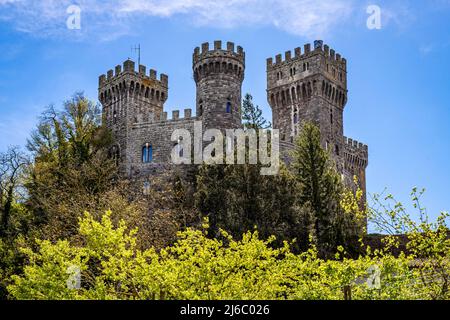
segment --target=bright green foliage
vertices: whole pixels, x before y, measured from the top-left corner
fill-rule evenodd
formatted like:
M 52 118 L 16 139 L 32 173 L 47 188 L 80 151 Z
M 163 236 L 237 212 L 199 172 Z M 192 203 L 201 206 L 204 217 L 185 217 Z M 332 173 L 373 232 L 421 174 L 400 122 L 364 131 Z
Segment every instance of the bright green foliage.
M 420 282 L 420 274 L 411 267 L 414 257 L 401 254 L 398 258 L 381 249 L 371 253 L 369 248 L 367 254 L 357 259 L 348 259 L 343 248 L 339 248 L 334 260 L 324 260 L 318 257 L 318 253 L 314 246 L 300 255 L 292 254 L 287 243 L 277 250 L 270 245 L 274 238 L 265 241 L 260 239 L 257 232 L 246 232 L 240 241 L 235 241 L 224 230 L 222 240 L 208 238 L 204 231 L 189 229 L 178 234 L 178 242 L 158 252 L 152 249 L 141 251 L 136 246 L 135 230 L 129 231 L 123 222 L 114 228 L 109 211 L 100 222 L 87 213 L 80 221 L 79 233 L 84 238 L 84 246 L 72 246 L 65 240 L 53 244 L 47 241 L 38 242 L 39 251 L 35 252 L 28 248 L 24 250 L 29 260 L 22 276 L 13 276 L 13 284 L 8 288 L 12 297 L 18 299 L 344 299 L 343 287 L 350 286 L 353 299 L 433 299 L 434 289 Z M 81 270 L 81 285 L 79 289 L 70 289 L 67 285 L 69 268 L 76 266 Z M 374 266 L 380 271 L 380 287 L 371 287 L 366 280 Z
M 369 217 L 379 230 L 392 235 L 385 240 L 387 246 L 395 247 L 399 246 L 398 239 L 394 235 L 406 234 L 408 242 L 406 245 L 406 250 L 414 268 L 414 274 L 415 280 L 413 284 L 414 291 L 421 288 L 426 288 L 426 292 L 420 291 L 418 298 L 429 298 L 439 300 L 450 298 L 450 231 L 447 225 L 447 221 L 450 215 L 446 212 L 442 212 L 438 217 L 436 222 L 430 222 L 426 209 L 421 205 L 421 199 L 425 190 L 420 190 L 413 188 L 411 195 L 413 206 L 417 211 L 418 215 L 417 219 L 413 219 L 403 204 L 399 202 L 390 194 L 384 197 L 378 194 L 373 195 L 373 201 L 374 205 L 369 209 Z

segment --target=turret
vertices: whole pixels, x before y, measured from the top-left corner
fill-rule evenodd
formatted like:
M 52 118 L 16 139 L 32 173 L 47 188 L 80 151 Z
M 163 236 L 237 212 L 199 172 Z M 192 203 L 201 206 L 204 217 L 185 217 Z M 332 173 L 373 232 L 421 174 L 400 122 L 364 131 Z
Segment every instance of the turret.
M 233 42 L 227 42 L 226 48 L 222 48 L 222 41 L 215 41 L 212 49 L 210 49 L 209 43 L 203 43 L 200 50 L 200 47 L 195 48 L 193 56 L 193 73 L 197 88 L 196 101 L 196 111 L 197 117 L 200 117 L 206 128 L 214 128 L 223 129 L 241 127 L 241 88 L 244 77 L 245 63 L 245 54 L 242 47 L 238 46 L 236 51 Z
M 346 60 L 332 50 L 320 40 L 316 40 L 313 45 L 309 44 L 304 45 L 302 53 L 302 48 L 296 48 L 293 55 L 291 51 L 284 52 L 284 61 L 281 54 L 276 55 L 274 62 L 273 58 L 267 58 L 267 87 L 268 101 L 272 109 L 274 127 L 280 129 L 281 139 L 292 143 L 295 136 L 299 134 L 303 121 L 315 122 L 321 128 L 323 146 L 330 149 L 336 157 L 342 157 L 343 125 L 343 112 L 347 99 L 347 75 Z
M 129 171 L 128 164 L 126 157 L 128 153 L 128 134 L 133 124 L 142 121 L 151 122 L 161 119 L 163 112 L 163 106 L 168 96 L 168 76 L 162 73 L 157 79 L 157 72 L 151 69 L 147 75 L 146 66 L 140 65 L 137 72 L 135 69 L 135 62 L 128 59 L 121 65 L 116 66 L 114 71 L 110 70 L 99 77 L 99 99 L 103 108 L 103 121 L 111 131 L 115 141 L 114 150 L 114 154 L 121 166 L 122 171 Z
M 163 106 L 168 97 L 168 75 L 162 74 L 157 79 L 157 71 L 150 69 L 148 75 L 146 66 L 140 64 L 138 72 L 135 69 L 135 61 L 127 60 L 123 63 L 123 67 L 119 65 L 115 67 L 115 71 L 109 70 L 106 75 L 99 76 L 99 99 L 103 106 L 104 115 L 106 123 L 111 129 L 115 129 L 115 124 L 126 115 L 131 123 L 135 122 L 139 118 L 145 121 L 151 121 L 160 117 L 163 111 Z

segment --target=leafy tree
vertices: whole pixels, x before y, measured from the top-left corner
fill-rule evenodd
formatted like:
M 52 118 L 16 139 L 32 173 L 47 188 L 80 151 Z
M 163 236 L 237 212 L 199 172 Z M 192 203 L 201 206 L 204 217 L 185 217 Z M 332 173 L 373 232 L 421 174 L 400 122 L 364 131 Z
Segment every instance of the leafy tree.
M 29 163 L 29 160 L 25 153 L 21 151 L 18 147 L 10 147 L 6 153 L 0 153 L 0 222 L 1 220 L 0 229 L 0 236 L 4 236 L 7 234 L 10 221 L 14 208 L 16 202 L 22 200 L 25 196 L 23 192 L 23 182 L 25 170 Z
M 109 211 L 99 221 L 87 213 L 80 221 L 79 234 L 83 240 L 78 246 L 62 240 L 54 243 L 46 240 L 38 242 L 37 250 L 23 248 L 28 261 L 23 274 L 12 276 L 12 284 L 7 288 L 12 298 L 19 299 L 218 299 L 269 299 L 336 300 L 345 298 L 343 288 L 350 288 L 353 299 L 449 299 L 448 295 L 434 296 L 434 286 L 443 284 L 442 278 L 428 279 L 426 283 L 421 281 L 421 273 L 412 268 L 415 256 L 403 254 L 396 258 L 386 250 L 367 250 L 366 255 L 354 259 L 346 258 L 345 248 L 339 247 L 334 260 L 323 260 L 314 246 L 298 255 L 292 253 L 288 242 L 278 249 L 272 248 L 271 244 L 274 239 L 262 240 L 257 232 L 246 232 L 238 242 L 222 230 L 222 240 L 207 237 L 205 231 L 190 229 L 180 232 L 176 243 L 159 251 L 152 249 L 140 250 L 136 244 L 136 230 L 127 229 L 125 221 L 114 224 Z M 70 271 L 76 269 L 80 272 L 79 286 L 68 286 Z M 370 280 L 372 270 L 378 270 L 379 284 L 374 286 Z M 412 242 L 414 248 L 422 250 L 422 245 Z M 205 223 L 204 230 L 209 227 Z
M 101 123 L 101 114 L 99 106 L 85 98 L 80 92 L 64 103 L 62 111 L 50 107 L 43 114 L 39 124 L 28 142 L 28 147 L 33 155 L 33 160 L 26 173 L 25 185 L 28 195 L 25 203 L 34 217 L 34 230 L 38 237 L 54 241 L 65 238 L 75 244 L 81 241 L 77 235 L 78 220 L 87 209 L 96 217 L 100 217 L 106 210 L 114 208 L 116 213 L 112 218 L 115 223 L 124 218 L 131 227 L 139 227 L 137 238 L 139 247 L 162 247 L 173 241 L 179 228 L 194 224 L 198 218 L 188 206 L 189 194 L 182 195 L 190 189 L 170 174 L 152 179 L 152 189 L 143 195 L 142 181 L 128 181 L 119 176 L 116 161 L 108 153 L 113 142 L 110 133 Z
M 27 144 L 35 159 L 29 169 L 28 178 L 25 185 L 29 194 L 27 204 L 39 223 L 43 226 L 42 231 L 50 238 L 69 237 L 76 232 L 77 219 L 84 210 L 102 194 L 112 190 L 117 179 L 117 171 L 114 161 L 108 157 L 108 149 L 112 141 L 108 130 L 101 125 L 101 115 L 99 107 L 84 97 L 82 93 L 77 93 L 69 100 L 64 103 L 63 111 L 58 111 L 53 107 L 49 107 L 47 111 L 43 113 L 41 120 Z M 72 210 L 78 207 L 83 207 L 78 214 L 74 215 Z
M 99 105 L 90 101 L 81 93 L 76 93 L 73 97 L 65 102 L 62 111 L 57 111 L 52 105 L 42 114 L 40 122 L 29 140 L 27 145 L 29 150 L 34 154 L 37 159 L 43 159 L 47 161 L 54 160 L 57 165 L 64 166 L 72 164 L 79 165 L 93 158 L 100 151 L 102 151 L 109 146 L 112 140 L 110 135 L 106 128 L 101 125 L 101 110 Z
M 400 237 L 406 238 L 406 245 L 404 249 L 412 261 L 411 264 L 414 268 L 414 276 L 416 280 L 413 284 L 411 290 L 418 291 L 426 287 L 426 292 L 420 292 L 419 298 L 430 298 L 434 300 L 450 299 L 450 232 L 447 223 L 450 216 L 447 211 L 439 214 L 435 222 L 431 222 L 426 209 L 422 204 L 421 200 L 425 191 L 414 188 L 411 193 L 412 206 L 417 212 L 415 219 L 403 204 L 395 199 L 393 195 L 373 194 L 372 199 L 372 205 L 369 209 L 369 220 L 379 231 L 389 235 L 382 240 L 387 250 L 400 249 Z

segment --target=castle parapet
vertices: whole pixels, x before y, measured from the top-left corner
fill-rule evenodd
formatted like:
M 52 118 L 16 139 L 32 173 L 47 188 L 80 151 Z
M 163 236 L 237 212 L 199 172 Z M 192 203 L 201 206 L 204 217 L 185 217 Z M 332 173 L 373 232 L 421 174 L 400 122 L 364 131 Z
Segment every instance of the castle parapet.
M 148 121 L 142 117 L 136 117 L 134 124 L 135 127 L 148 126 L 148 125 L 159 124 L 168 124 L 171 122 L 183 121 L 188 120 L 192 120 L 196 118 L 192 116 L 192 109 L 190 108 L 186 108 L 188 109 L 184 109 L 184 113 L 182 117 L 181 114 L 180 110 L 172 110 L 172 114 L 171 118 L 168 117 L 168 113 L 167 112 L 163 112 L 160 114 L 156 116 L 150 121 Z
M 336 54 L 334 50 L 330 49 L 328 45 L 324 45 L 322 40 L 315 40 L 312 48 L 310 43 L 304 45 L 304 50 L 302 55 L 302 49 L 298 47 L 294 49 L 294 55 L 292 55 L 291 51 L 286 51 L 283 59 L 281 54 L 277 54 L 275 57 L 275 64 L 273 58 L 267 58 L 267 70 L 270 70 L 298 60 L 304 59 L 316 54 L 320 54 L 324 56 L 327 60 L 334 64 L 340 65 L 345 71 L 346 67 L 346 59 L 342 58 L 341 54 Z
M 117 65 L 114 70 L 110 70 L 105 74 L 99 76 L 99 99 L 102 104 L 117 100 L 128 92 L 145 99 L 156 101 L 163 103 L 168 99 L 168 76 L 165 74 L 160 74 L 159 79 L 157 77 L 157 71 L 151 68 L 147 75 L 147 67 L 144 65 L 139 65 L 137 72 L 136 70 L 135 62 L 129 59 L 121 65 Z
M 363 168 L 366 168 L 368 164 L 368 146 L 362 143 L 347 137 L 343 137 L 344 141 L 343 140 L 344 150 L 344 154 L 346 162 L 351 165 L 356 166 Z
M 165 74 L 160 74 L 159 81 L 157 78 L 157 71 L 151 68 L 149 74 L 147 74 L 147 67 L 144 65 L 139 65 L 138 71 L 135 70 L 135 62 L 129 59 L 123 63 L 123 70 L 121 65 L 116 65 L 114 72 L 112 69 L 108 71 L 106 75 L 104 74 L 99 76 L 99 87 L 103 86 L 120 79 L 126 75 L 133 75 L 137 77 L 142 80 L 146 80 L 152 83 L 157 82 L 164 87 L 168 87 L 168 76 Z
M 187 108 L 183 110 L 183 116 L 181 116 L 181 114 L 180 110 L 177 109 L 172 111 L 172 117 L 171 119 L 167 119 L 167 112 L 165 118 L 160 120 L 167 121 L 178 120 L 191 119 L 192 117 L 192 110 L 191 108 Z
M 231 58 L 237 60 L 244 65 L 245 57 L 245 53 L 241 46 L 237 46 L 236 51 L 234 42 L 226 42 L 226 48 L 222 48 L 222 41 L 216 40 L 213 45 L 212 50 L 210 50 L 210 44 L 207 42 L 202 44 L 200 50 L 200 47 L 195 47 L 193 55 L 193 63 L 194 65 L 200 62 L 205 59 L 212 58 L 219 56 L 223 56 Z

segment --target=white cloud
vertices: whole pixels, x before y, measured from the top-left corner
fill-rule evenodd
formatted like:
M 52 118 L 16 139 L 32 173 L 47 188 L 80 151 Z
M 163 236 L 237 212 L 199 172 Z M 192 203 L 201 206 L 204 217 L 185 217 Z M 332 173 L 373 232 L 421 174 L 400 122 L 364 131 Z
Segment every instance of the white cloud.
M 191 15 L 192 21 L 198 25 L 206 25 L 222 27 L 237 27 L 243 25 L 272 25 L 292 33 L 302 35 L 326 31 L 333 25 L 344 20 L 349 17 L 353 9 L 353 1 L 345 0 L 248 0 L 234 0 L 230 1 L 216 0 L 174 0 L 169 2 L 160 0 L 123 0 L 119 11 L 125 12 L 146 14 L 152 16 L 169 17 L 175 15 Z
M 321 37 L 326 35 L 336 26 L 346 21 L 351 16 L 354 9 L 354 0 L 234 0 L 227 1 L 220 0 L 92 0 L 0 0 L 0 19 L 9 21 L 17 30 L 42 36 L 67 35 L 65 28 L 67 16 L 66 10 L 69 5 L 76 3 L 82 8 L 82 29 L 77 36 L 94 35 L 114 37 L 126 34 L 133 28 L 134 17 L 139 16 L 159 17 L 166 18 L 172 17 L 183 18 L 188 23 L 198 26 L 208 26 L 222 28 L 233 28 L 250 25 L 265 26 L 272 26 L 293 34 L 308 37 Z

